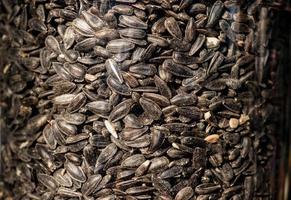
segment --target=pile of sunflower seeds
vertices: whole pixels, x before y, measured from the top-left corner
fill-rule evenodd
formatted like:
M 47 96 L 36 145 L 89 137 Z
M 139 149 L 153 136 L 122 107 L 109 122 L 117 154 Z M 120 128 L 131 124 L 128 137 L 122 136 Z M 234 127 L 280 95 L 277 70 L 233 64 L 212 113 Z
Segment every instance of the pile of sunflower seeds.
M 84 0 L 33 0 L 2 0 L 0 4 L 1 60 L 1 118 L 0 122 L 2 139 L 1 154 L 1 173 L 2 187 L 0 199 L 31 199 L 40 200 L 59 199 L 112 200 L 116 199 L 205 200 L 235 200 L 270 199 L 270 190 L 268 176 L 268 166 L 273 157 L 274 147 L 272 117 L 276 111 L 270 100 L 274 89 L 274 77 L 267 67 L 269 30 L 268 9 L 256 1 L 231 0 L 227 1 L 187 0 L 102 0 L 98 1 Z

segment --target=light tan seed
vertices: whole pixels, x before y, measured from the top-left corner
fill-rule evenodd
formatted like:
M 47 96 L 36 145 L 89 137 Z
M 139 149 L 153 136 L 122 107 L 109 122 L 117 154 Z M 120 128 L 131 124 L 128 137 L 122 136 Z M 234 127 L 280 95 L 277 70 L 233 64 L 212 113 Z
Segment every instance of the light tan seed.
M 206 46 L 209 50 L 210 49 L 214 48 L 219 47 L 220 43 L 220 40 L 218 38 L 214 37 L 207 37 L 206 40 Z
M 219 135 L 217 134 L 214 134 L 207 136 L 203 139 L 206 141 L 210 143 L 216 143 L 218 141 L 219 137 Z
M 113 123 L 107 120 L 104 120 L 104 124 L 106 128 L 113 137 L 118 138 L 118 136 L 114 126 Z
M 242 114 L 239 119 L 239 124 L 242 125 L 246 123 L 246 122 L 250 120 L 250 117 L 248 115 Z
M 239 120 L 235 118 L 231 118 L 229 121 L 229 124 L 230 128 L 234 128 L 233 129 L 237 128 L 239 124 Z

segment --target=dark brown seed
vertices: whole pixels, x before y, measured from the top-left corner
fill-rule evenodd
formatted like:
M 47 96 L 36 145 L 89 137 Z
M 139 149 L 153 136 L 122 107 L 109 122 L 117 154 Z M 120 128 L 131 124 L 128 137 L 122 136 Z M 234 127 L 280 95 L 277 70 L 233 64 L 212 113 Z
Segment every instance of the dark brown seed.
M 239 33 L 248 33 L 249 31 L 249 26 L 248 28 L 247 24 L 235 22 L 232 22 L 231 24 L 231 28 L 234 32 Z
M 105 28 L 100 30 L 96 32 L 95 31 L 95 35 L 99 40 L 103 41 L 103 40 L 107 41 L 105 40 L 111 41 L 115 39 L 118 39 L 119 35 L 118 31 L 115 29 Z
M 107 83 L 110 88 L 117 93 L 125 96 L 130 96 L 131 94 L 131 90 L 128 86 L 123 83 L 124 84 L 120 84 L 116 79 L 111 76 L 110 75 L 107 79 Z
M 82 92 L 72 98 L 71 102 L 70 103 L 67 107 L 67 111 L 71 113 L 78 111 L 81 107 L 85 105 L 86 101 L 86 99 L 87 99 L 85 94 Z
M 73 179 L 77 181 L 82 182 L 82 183 L 86 181 L 86 177 L 81 167 L 77 166 L 71 162 L 66 162 L 64 165 L 65 168 L 67 172 L 71 177 Z
M 61 54 L 62 53 L 60 47 L 59 43 L 55 37 L 53 36 L 48 36 L 45 41 L 45 45 L 56 53 L 59 54 Z
M 119 67 L 116 61 L 112 59 L 107 59 L 105 63 L 106 68 L 108 73 L 122 84 L 123 83 L 123 79 L 120 68 Z
M 98 163 L 102 164 L 106 162 L 112 158 L 115 154 L 117 151 L 118 150 L 116 145 L 113 143 L 110 144 L 102 150 L 97 160 L 97 161 L 96 165 Z
M 206 83 L 205 88 L 210 89 L 208 90 L 220 91 L 225 89 L 226 87 L 226 81 L 221 79 L 218 79 L 214 80 L 210 82 Z
M 178 176 L 182 173 L 183 169 L 181 166 L 176 166 L 172 167 L 164 171 L 159 174 L 159 178 L 164 179 L 171 178 L 177 176 Z
M 209 28 L 214 26 L 219 19 L 222 13 L 224 5 L 222 1 L 219 0 L 217 1 L 213 4 L 211 9 L 210 12 L 208 19 L 207 25 L 205 26 L 209 27 Z
M 179 7 L 179 10 L 183 10 L 190 6 L 193 2 L 193 0 L 181 0 Z
M 97 16 L 91 13 L 86 11 L 82 11 L 82 14 L 87 23 L 93 28 L 95 29 L 93 30 L 99 30 L 106 26 L 105 22 Z
M 189 68 L 186 66 L 173 62 L 173 61 L 174 60 L 168 59 L 164 61 L 163 64 L 164 69 L 168 71 L 172 74 L 179 77 L 192 77 L 193 75 L 193 71 Z
M 173 96 L 172 95 L 170 88 L 166 85 L 168 84 L 158 76 L 155 75 L 154 77 L 154 81 L 156 86 L 161 94 L 169 99 Z
M 152 100 L 158 104 L 160 106 L 165 107 L 170 105 L 170 101 L 165 97 L 161 95 L 153 93 L 144 93 L 143 95 L 144 97 Z
M 196 146 L 204 148 L 206 145 L 205 140 L 201 139 L 203 138 L 196 137 L 186 136 L 187 137 L 183 137 L 181 140 L 181 143 L 188 146 Z
M 134 44 L 124 39 L 115 39 L 117 40 L 112 40 L 107 44 L 106 49 L 111 53 L 120 53 L 127 52 L 133 49 L 135 46 Z
M 109 116 L 109 120 L 113 122 L 115 122 L 121 119 L 127 115 L 130 111 L 131 107 L 133 106 L 134 102 L 134 101 L 129 99 L 127 100 L 126 100 L 122 102 L 116 106 L 114 108 L 111 112 Z
M 205 13 L 206 9 L 207 8 L 205 4 L 201 3 L 195 3 L 191 5 L 189 13 L 190 12 L 192 14 L 201 13 Z
M 162 47 L 167 47 L 169 45 L 168 41 L 164 38 L 160 36 L 156 35 L 152 35 L 148 34 L 147 37 L 147 41 L 154 44 L 155 45 Z
M 125 128 L 129 127 L 130 128 L 142 128 L 143 126 L 143 125 L 139 120 L 136 115 L 133 114 L 129 114 L 125 116 L 123 120 L 123 121 L 125 124 Z
M 98 185 L 101 181 L 102 180 L 102 176 L 99 174 L 95 175 L 93 175 L 88 178 L 88 179 L 83 185 L 81 189 L 82 193 L 83 194 L 87 196 L 87 195 L 91 195 L 96 189 Z
M 85 122 L 86 118 L 86 116 L 80 113 L 76 113 L 72 114 L 68 113 L 64 113 L 62 116 L 65 121 L 70 124 L 77 125 L 79 125 Z
M 147 29 L 148 25 L 144 22 L 138 18 L 134 16 L 130 16 L 120 15 L 119 19 L 120 23 L 128 27 L 133 28 Z
M 149 146 L 150 144 L 150 139 L 148 135 L 143 135 L 145 136 L 142 136 L 136 139 L 137 140 L 128 141 L 124 141 L 125 145 L 129 146 L 127 147 L 138 148 L 144 148 Z
M 45 141 L 49 146 L 51 149 L 55 149 L 57 144 L 57 142 L 52 131 L 51 125 L 47 124 L 43 130 L 43 132 L 42 133 Z
M 95 45 L 99 45 L 104 46 L 105 44 L 105 40 L 103 40 L 95 38 L 87 38 L 83 40 L 82 40 L 75 44 L 74 48 L 76 51 L 87 52 L 91 50 L 92 50 Z
M 143 176 L 141 175 L 145 174 L 149 167 L 151 163 L 151 161 L 149 160 L 144 161 L 138 168 L 137 168 L 135 172 L 135 176 L 139 177 L 137 176 Z
M 171 104 L 173 104 L 179 106 L 185 106 L 192 105 L 196 103 L 197 99 L 196 95 L 192 94 L 179 94 L 175 96 L 170 100 Z
M 53 61 L 52 65 L 55 71 L 62 79 L 70 81 L 73 80 L 73 77 L 70 73 L 66 68 L 64 68 L 62 63 L 54 62 Z
M 109 102 L 105 101 L 93 101 L 91 102 L 86 104 L 87 109 L 94 113 L 99 114 L 106 114 L 110 112 L 111 110 L 111 104 L 110 106 Z
M 196 32 L 195 28 L 196 30 L 195 22 L 194 18 L 191 17 L 188 22 L 185 30 L 185 34 L 184 39 L 188 42 L 190 43 L 194 40 Z
M 55 177 L 50 176 L 46 174 L 37 174 L 37 178 L 40 183 L 41 183 L 50 190 L 54 191 L 58 188 L 58 184 L 54 178 Z
M 52 122 L 51 120 L 51 125 L 53 134 L 56 140 L 59 145 L 64 145 L 65 143 L 65 138 L 59 129 L 55 120 L 53 120 Z
M 73 135 L 75 135 L 77 132 L 77 127 L 75 125 L 67 123 L 65 120 L 57 119 L 56 122 L 58 129 L 64 134 L 68 136 Z
M 180 107 L 176 108 L 177 113 L 178 113 L 182 116 L 196 120 L 198 120 L 202 119 L 203 115 L 202 117 L 201 109 L 200 111 L 199 109 L 195 107 L 186 106 L 184 107 Z
M 137 64 L 130 66 L 129 71 L 134 73 L 148 76 L 153 76 L 157 71 L 155 66 L 150 64 L 140 63 L 138 64 Z
M 149 116 L 150 117 L 155 120 L 158 120 L 162 114 L 161 108 L 153 101 L 147 98 L 141 97 L 139 101 L 140 104 L 143 109 Z
M 59 195 L 69 197 L 81 198 L 82 194 L 79 192 L 73 191 L 73 190 L 68 188 L 60 187 L 57 192 Z
M 244 198 L 247 200 L 249 200 L 253 198 L 254 182 L 253 177 L 251 176 L 247 176 L 244 181 Z
M 158 171 L 162 169 L 169 164 L 169 161 L 167 157 L 163 156 L 162 157 L 158 157 L 154 158 L 151 160 L 151 164 L 148 170 L 149 172 L 153 172 Z
M 138 39 L 141 39 L 145 37 L 146 36 L 146 32 L 145 31 L 141 29 L 131 28 L 126 28 L 119 31 L 119 32 L 121 36 L 126 37 Z
M 90 27 L 86 21 L 80 18 L 77 18 L 73 20 L 72 24 L 75 30 L 75 31 L 84 36 L 90 37 L 94 36 L 94 29 Z
M 65 174 L 65 169 L 60 169 L 56 171 L 55 171 L 53 175 L 56 181 L 62 186 L 67 187 L 71 187 L 73 183 L 72 182 L 71 178 L 66 172 Z
M 198 169 L 202 167 L 203 168 L 204 168 L 206 164 L 204 159 L 205 153 L 205 149 L 198 147 L 196 147 L 193 152 L 192 160 L 192 164 L 193 168 L 197 170 Z
M 221 187 L 220 185 L 212 183 L 206 183 L 198 185 L 195 189 L 195 192 L 199 194 L 207 194 L 212 193 L 220 189 Z
M 175 200 L 187 200 L 191 199 L 192 195 L 193 197 L 194 192 L 192 188 L 190 187 L 184 187 L 184 188 L 180 190 L 177 194 L 175 198 Z
M 139 194 L 148 193 L 154 190 L 154 189 L 153 187 L 141 186 L 135 186 L 137 187 L 133 187 L 126 190 L 126 193 L 129 194 L 137 195 Z
M 180 39 L 182 39 L 182 33 L 177 21 L 176 21 L 174 17 L 168 17 L 170 18 L 166 18 L 166 20 L 164 22 L 165 27 L 170 34 L 174 37 Z
M 199 34 L 192 46 L 189 52 L 189 56 L 192 56 L 201 48 L 204 43 L 206 38 L 205 35 L 201 34 Z
M 146 132 L 147 132 L 148 128 L 149 127 L 145 126 L 142 128 L 126 128 L 120 133 L 120 137 L 125 140 L 134 140 L 138 138 Z
M 133 155 L 127 158 L 121 163 L 121 167 L 126 168 L 135 168 L 139 166 L 145 161 L 145 157 L 141 154 L 136 154 L 134 155 Z
M 165 22 L 166 18 L 164 17 L 159 19 L 152 25 L 151 29 L 152 33 L 160 34 L 165 32 L 166 31 Z

